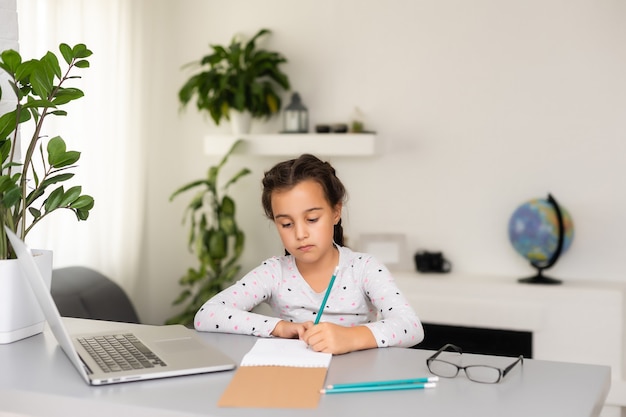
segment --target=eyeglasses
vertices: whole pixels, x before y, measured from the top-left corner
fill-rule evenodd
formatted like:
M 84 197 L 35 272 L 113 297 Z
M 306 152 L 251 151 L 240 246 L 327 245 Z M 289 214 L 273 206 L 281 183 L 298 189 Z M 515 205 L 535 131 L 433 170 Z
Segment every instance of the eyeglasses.
M 430 357 L 426 361 L 429 371 L 435 375 L 447 378 L 453 378 L 457 376 L 460 370 L 464 371 L 467 378 L 472 381 L 480 383 L 492 384 L 500 382 L 519 362 L 523 367 L 523 356 L 519 356 L 512 364 L 503 369 L 487 365 L 479 365 L 459 366 L 451 362 L 442 359 L 438 359 L 439 355 L 446 350 L 450 350 L 455 353 L 462 354 L 462 349 L 452 344 L 446 344 Z

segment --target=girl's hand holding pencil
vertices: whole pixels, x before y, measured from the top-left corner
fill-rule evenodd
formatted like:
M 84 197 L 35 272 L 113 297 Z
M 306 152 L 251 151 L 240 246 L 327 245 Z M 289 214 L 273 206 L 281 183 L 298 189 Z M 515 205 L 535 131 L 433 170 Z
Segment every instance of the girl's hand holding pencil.
M 308 322 L 304 323 L 304 332 L 300 335 L 300 339 L 306 342 L 313 350 L 321 352 L 336 354 L 341 354 L 357 350 L 377 347 L 376 341 L 368 328 L 363 326 L 350 327 L 346 327 L 331 323 L 325 322 L 320 322 L 338 272 L 338 266 L 334 271 L 327 288 L 322 302 L 316 316 L 315 322 Z

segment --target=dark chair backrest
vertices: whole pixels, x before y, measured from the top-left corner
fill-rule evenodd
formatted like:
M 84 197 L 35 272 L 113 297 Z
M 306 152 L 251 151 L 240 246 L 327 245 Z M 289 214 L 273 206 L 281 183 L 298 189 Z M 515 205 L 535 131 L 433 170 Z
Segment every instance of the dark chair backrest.
M 90 268 L 78 266 L 53 269 L 51 284 L 51 294 L 62 316 L 68 317 L 94 319 L 133 323 L 140 323 L 137 313 L 130 299 L 119 285 L 104 275 Z

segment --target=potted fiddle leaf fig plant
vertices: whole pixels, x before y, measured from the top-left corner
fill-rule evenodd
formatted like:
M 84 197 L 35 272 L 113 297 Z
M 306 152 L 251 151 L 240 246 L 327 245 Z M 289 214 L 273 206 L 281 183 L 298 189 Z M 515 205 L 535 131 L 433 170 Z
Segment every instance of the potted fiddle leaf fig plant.
M 185 82 L 178 95 L 182 110 L 195 98 L 196 107 L 202 113 L 207 113 L 218 126 L 223 119 L 230 120 L 236 115 L 245 117 L 244 127 L 240 128 L 233 124 L 234 134 L 248 133 L 250 118 L 268 118 L 280 111 L 281 105 L 280 90 L 290 90 L 289 78 L 279 67 L 288 60 L 279 53 L 257 48 L 257 43 L 261 37 L 272 32 L 267 29 L 261 29 L 245 44 L 235 36 L 229 46 L 211 45 L 212 52 L 198 60 L 186 66 L 200 67 L 200 71 L 194 74 Z
M 195 314 L 205 301 L 220 291 L 233 280 L 242 267 L 238 262 L 244 248 L 245 234 L 238 226 L 236 219 L 236 203 L 228 194 L 229 187 L 251 172 L 248 168 L 242 168 L 223 184 L 219 183 L 219 174 L 234 150 L 243 141 L 237 140 L 218 164 L 209 168 L 206 177 L 191 182 L 177 189 L 170 197 L 170 202 L 180 194 L 192 189 L 198 190 L 187 206 L 183 220 L 189 222 L 189 231 L 188 248 L 196 256 L 198 263 L 197 268 L 191 268 L 178 280 L 183 289 L 179 296 L 174 300 L 173 305 L 184 305 L 184 310 L 167 320 L 165 324 L 182 324 L 188 326 L 192 325 Z
M 65 105 L 84 96 L 80 89 L 65 85 L 78 78 L 77 71 L 89 67 L 88 57 L 93 53 L 82 43 L 72 47 L 61 43 L 59 50 L 64 63 L 63 69 L 56 54 L 49 51 L 40 59 L 23 60 L 19 52 L 9 49 L 0 53 L 0 69 L 6 73 L 12 97 L 0 88 L 0 99 L 4 103 L 16 103 L 5 113 L 0 115 L 0 268 L 3 272 L 0 276 L 0 308 L 7 308 L 12 313 L 5 315 L 0 309 L 0 343 L 13 341 L 36 333 L 6 330 L 7 326 L 17 325 L 27 330 L 32 327 L 27 323 L 7 323 L 2 320 L 10 316 L 21 319 L 15 310 L 30 291 L 21 276 L 19 268 L 13 268 L 18 276 L 13 284 L 7 284 L 10 277 L 4 262 L 14 262 L 6 265 L 16 265 L 15 254 L 6 236 L 5 227 L 10 229 L 23 240 L 34 227 L 51 213 L 63 209 L 72 211 L 79 221 L 86 220 L 94 204 L 94 198 L 83 193 L 80 184 L 65 188 L 62 184 L 75 176 L 72 172 L 80 158 L 80 152 L 67 150 L 65 141 L 59 136 L 48 138 L 44 132 L 44 123 L 52 116 L 66 116 Z M 2 289 L 25 286 L 23 294 L 8 294 Z M 52 259 L 49 255 L 48 276 L 43 274 L 49 283 Z M 33 131 L 25 136 L 25 128 Z

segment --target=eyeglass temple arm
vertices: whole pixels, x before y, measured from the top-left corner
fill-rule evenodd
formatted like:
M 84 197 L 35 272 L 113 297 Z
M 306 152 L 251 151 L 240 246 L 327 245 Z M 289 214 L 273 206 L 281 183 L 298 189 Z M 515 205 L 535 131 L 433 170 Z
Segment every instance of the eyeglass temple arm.
M 502 373 L 503 378 L 505 376 L 506 376 L 509 371 L 513 368 L 514 368 L 517 363 L 521 363 L 523 366 L 523 356 L 520 355 L 517 360 L 516 360 L 511 364 L 504 369 Z
M 462 349 L 459 347 L 455 345 L 451 344 L 448 343 L 442 347 L 434 354 L 429 358 L 426 360 L 429 362 L 435 359 L 444 351 L 450 348 L 451 348 L 459 353 L 462 353 Z

